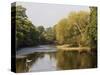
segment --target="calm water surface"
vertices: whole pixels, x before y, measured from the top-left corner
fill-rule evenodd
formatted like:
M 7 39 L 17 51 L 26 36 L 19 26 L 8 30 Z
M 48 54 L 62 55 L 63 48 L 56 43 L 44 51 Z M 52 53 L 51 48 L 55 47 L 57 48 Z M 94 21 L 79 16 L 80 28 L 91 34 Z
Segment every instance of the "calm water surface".
M 54 47 L 56 46 L 46 45 L 42 45 L 37 47 L 24 48 L 16 52 L 16 72 L 32 72 L 47 71 L 63 70 L 72 69 L 76 69 L 91 68 L 95 68 L 97 65 L 97 59 L 96 55 L 97 56 L 95 52 L 82 52 L 80 53 L 76 51 L 66 51 L 58 50 Z

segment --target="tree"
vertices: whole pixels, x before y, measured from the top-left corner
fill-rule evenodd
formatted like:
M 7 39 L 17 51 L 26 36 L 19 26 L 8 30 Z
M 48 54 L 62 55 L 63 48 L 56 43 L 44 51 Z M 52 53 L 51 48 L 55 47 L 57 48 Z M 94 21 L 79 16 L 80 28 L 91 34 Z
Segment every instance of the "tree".
M 37 29 L 40 35 L 41 34 L 45 31 L 45 28 L 42 26 L 38 26 Z
M 73 37 L 76 38 L 76 42 L 80 45 L 78 46 L 82 45 L 85 45 L 86 43 L 87 36 L 86 35 L 86 30 L 88 26 L 89 22 L 89 12 L 81 11 L 79 12 L 74 12 L 70 13 L 68 18 L 68 22 L 72 27 L 71 28 L 73 31 Z M 79 41 L 79 39 L 80 39 L 80 40 Z
M 38 41 L 38 37 L 37 39 L 38 35 L 37 36 L 38 32 L 36 29 L 36 28 L 28 18 L 26 14 L 26 9 L 24 7 L 20 6 L 15 6 L 17 7 L 13 6 L 12 7 L 12 14 L 16 13 L 16 17 L 15 15 L 12 15 L 12 19 L 15 18 L 16 22 L 16 42 L 17 48 L 25 47 L 29 46 L 33 46 L 37 45 Z
M 90 21 L 89 26 L 87 30 L 87 34 L 88 32 L 89 37 L 91 40 L 90 44 L 91 42 L 91 46 L 97 46 L 97 7 L 90 7 Z
M 45 28 L 43 26 L 39 26 L 38 25 L 37 30 L 39 34 L 38 37 L 39 35 L 38 39 L 39 37 L 39 43 L 41 44 L 45 44 L 46 40 L 44 35 L 45 33 Z
M 45 38 L 48 43 L 54 43 L 55 42 L 55 38 L 54 35 L 55 37 L 54 32 L 52 27 L 48 27 L 47 29 L 46 27 L 46 33 L 44 34 Z
M 86 30 L 88 26 L 89 22 L 89 12 L 81 11 L 79 12 L 71 12 L 68 17 L 61 20 L 54 26 L 55 31 L 56 35 L 56 40 L 58 43 L 59 44 L 67 44 L 65 43 L 69 44 L 78 45 L 76 46 L 80 45 L 78 46 L 86 44 L 86 40 L 87 38 L 86 34 Z
M 65 34 L 66 31 L 67 19 L 63 19 L 55 26 L 56 38 L 58 44 L 64 44 L 65 43 L 65 39 L 64 41 L 65 37 L 66 33 Z

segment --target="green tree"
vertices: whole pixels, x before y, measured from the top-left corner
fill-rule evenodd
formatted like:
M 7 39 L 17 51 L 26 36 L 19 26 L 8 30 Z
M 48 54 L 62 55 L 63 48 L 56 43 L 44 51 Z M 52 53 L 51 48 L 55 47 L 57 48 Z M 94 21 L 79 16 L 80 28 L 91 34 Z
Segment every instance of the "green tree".
M 26 14 L 26 9 L 24 7 L 20 6 L 15 6 L 17 7 L 13 6 L 12 5 L 12 19 L 16 18 L 15 19 L 16 25 L 16 44 L 17 48 L 30 46 L 34 46 L 37 45 L 38 41 L 38 37 L 37 39 L 38 35 L 37 36 L 38 33 L 38 32 L 35 27 L 32 23 L 28 18 Z M 16 16 L 14 15 L 13 14 L 16 13 Z
M 46 33 L 44 34 L 45 36 L 46 41 L 49 43 L 54 43 L 55 42 L 55 38 L 54 35 L 55 37 L 54 32 L 52 27 L 48 27 L 50 28 L 46 28 Z
M 90 21 L 89 26 L 87 30 L 87 34 L 88 32 L 89 37 L 91 40 L 90 44 L 91 42 L 91 46 L 97 46 L 97 7 L 90 7 Z
M 43 26 L 39 26 L 38 25 L 37 30 L 39 34 L 39 38 L 38 36 L 39 40 L 40 45 L 41 44 L 45 44 L 46 40 L 44 35 L 45 33 L 45 28 Z

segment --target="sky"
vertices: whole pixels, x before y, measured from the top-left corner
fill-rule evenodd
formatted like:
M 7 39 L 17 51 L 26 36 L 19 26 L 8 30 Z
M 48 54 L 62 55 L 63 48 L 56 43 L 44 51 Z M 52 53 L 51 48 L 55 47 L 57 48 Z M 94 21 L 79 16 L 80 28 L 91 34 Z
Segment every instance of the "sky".
M 56 24 L 62 19 L 65 17 L 67 17 L 69 13 L 75 11 L 75 12 L 82 11 L 89 11 L 89 7 L 87 6 L 82 6 L 72 5 L 58 4 L 52 4 L 42 3 L 38 3 L 24 2 L 17 2 L 16 5 L 21 5 L 26 8 L 26 13 L 28 17 L 32 22 L 35 26 L 40 26 L 41 25 L 45 27 L 45 28 L 50 27 L 51 27 Z

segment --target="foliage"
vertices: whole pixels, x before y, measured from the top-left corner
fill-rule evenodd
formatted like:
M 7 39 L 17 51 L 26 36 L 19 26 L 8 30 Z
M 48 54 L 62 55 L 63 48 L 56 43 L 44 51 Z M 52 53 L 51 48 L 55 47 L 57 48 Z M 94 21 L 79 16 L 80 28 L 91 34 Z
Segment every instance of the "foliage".
M 66 30 L 67 20 L 66 19 L 62 19 L 56 26 L 55 28 L 56 36 L 56 40 L 58 44 L 64 44 L 65 34 L 66 36 Z
M 32 23 L 28 18 L 25 11 L 27 10 L 25 8 L 21 6 L 18 6 L 14 7 L 13 5 L 12 9 L 12 19 L 14 19 L 14 16 L 15 16 L 16 24 L 16 47 L 18 48 L 30 46 L 35 46 L 41 44 L 48 44 L 53 43 L 54 39 L 54 36 L 53 31 L 51 27 L 46 29 L 42 26 L 34 27 L 36 26 L 32 24 Z M 15 13 L 17 14 L 15 15 L 17 16 L 13 15 Z
M 16 6 L 16 10 L 14 10 L 12 9 L 13 12 L 16 12 L 16 18 L 15 16 L 16 20 L 16 44 L 17 48 L 29 46 L 33 46 L 37 45 L 38 39 L 37 37 L 39 36 L 37 35 L 38 33 L 36 30 L 35 26 L 31 23 L 31 20 L 30 22 L 25 12 L 27 10 L 21 6 Z M 14 8 L 13 6 L 12 8 Z
M 47 42 L 52 44 L 53 42 L 54 44 L 55 39 L 54 35 L 55 37 L 54 32 L 52 27 L 48 27 L 50 28 L 46 28 L 46 31 L 44 35 L 46 40 L 47 40 Z
M 11 18 L 16 20 L 16 42 L 17 48 L 31 46 L 35 46 L 41 44 L 56 44 L 54 43 L 59 44 L 71 44 L 71 46 L 87 46 L 91 44 L 92 42 L 92 45 L 96 44 L 97 38 L 97 8 L 95 7 L 90 7 L 90 13 L 85 11 L 73 12 L 70 13 L 66 19 L 66 17 L 60 20 L 57 24 L 52 27 L 45 28 L 41 25 L 42 26 L 35 27 L 35 25 L 29 20 L 27 15 L 26 14 L 26 9 L 24 7 L 20 6 L 15 6 L 17 7 L 12 7 L 12 16 Z M 13 13 L 16 13 L 16 17 L 15 17 L 14 17 Z M 13 9 L 17 8 L 16 9 L 16 10 Z M 12 23 L 13 25 L 13 22 Z
M 59 44 L 69 43 L 77 45 L 80 44 L 78 45 L 83 44 L 81 43 L 85 41 L 86 42 L 84 38 L 84 36 L 87 37 L 85 35 L 87 27 L 88 27 L 89 21 L 89 13 L 87 12 L 82 11 L 78 12 L 71 12 L 68 17 L 68 18 L 63 19 L 57 24 L 55 29 L 56 31 L 56 39 Z
M 97 7 L 90 7 L 90 19 L 89 28 L 88 26 L 87 32 L 89 36 L 89 37 L 91 40 L 91 42 L 92 46 L 97 44 Z

